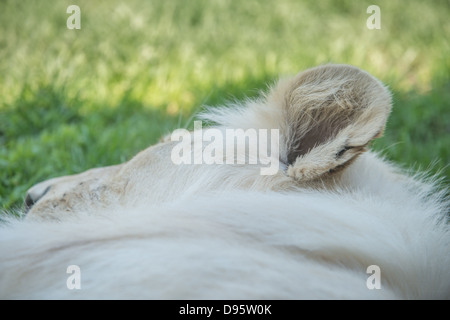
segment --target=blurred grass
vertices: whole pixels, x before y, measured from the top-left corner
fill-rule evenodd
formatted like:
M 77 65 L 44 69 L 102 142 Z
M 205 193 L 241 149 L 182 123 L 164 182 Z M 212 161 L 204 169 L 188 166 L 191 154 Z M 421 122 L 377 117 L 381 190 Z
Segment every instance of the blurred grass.
M 27 189 L 33 184 L 51 177 L 80 172 L 92 167 L 108 165 L 125 161 L 172 129 L 186 124 L 192 113 L 204 104 L 214 105 L 223 103 L 230 99 L 254 95 L 279 76 L 294 74 L 303 69 L 328 62 L 353 64 L 370 72 L 389 85 L 394 94 L 394 109 L 384 137 L 375 142 L 374 148 L 383 152 L 387 158 L 410 167 L 420 167 L 449 176 L 450 138 L 450 1 L 429 1 L 302 1 L 294 0 L 272 1 L 253 0 L 239 1 L 216 0 L 164 1 L 16 1 L 0 0 L 0 208 L 11 208 L 20 205 Z M 370 30 L 366 28 L 367 6 L 377 4 L 381 9 L 381 30 Z M 76 3 L 81 9 L 81 30 L 68 30 L 66 7 Z

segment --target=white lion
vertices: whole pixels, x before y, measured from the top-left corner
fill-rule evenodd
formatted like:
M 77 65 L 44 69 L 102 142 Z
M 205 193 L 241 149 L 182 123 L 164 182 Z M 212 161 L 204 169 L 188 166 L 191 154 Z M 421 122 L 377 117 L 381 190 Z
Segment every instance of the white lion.
M 358 68 L 345 65 L 326 65 L 304 71 L 291 79 L 280 81 L 261 98 L 223 108 L 212 108 L 201 117 L 217 124 L 212 127 L 222 131 L 228 128 L 279 130 L 279 139 L 270 155 L 281 164 L 275 175 L 260 175 L 261 164 L 174 164 L 170 155 L 177 142 L 166 140 L 140 153 L 128 162 L 117 166 L 93 169 L 78 175 L 53 179 L 40 183 L 29 190 L 26 198 L 27 216 L 21 220 L 9 219 L 0 230 L 0 299 L 55 298 L 164 299 L 450 299 L 450 240 L 448 220 L 449 204 L 444 191 L 439 191 L 433 183 L 406 175 L 371 151 L 364 152 L 371 140 L 381 136 L 391 108 L 390 92 L 376 79 Z M 247 149 L 238 147 L 233 157 L 239 158 Z M 77 266 L 75 274 L 67 273 L 68 266 Z

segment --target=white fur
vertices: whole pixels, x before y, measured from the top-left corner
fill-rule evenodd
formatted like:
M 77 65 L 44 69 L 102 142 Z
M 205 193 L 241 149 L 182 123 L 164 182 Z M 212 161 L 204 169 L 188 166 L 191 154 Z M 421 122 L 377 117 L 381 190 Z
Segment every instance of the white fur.
M 53 179 L 34 186 L 28 193 L 27 201 L 32 207 L 24 221 L 10 219 L 0 226 L 0 299 L 109 298 L 154 299 L 450 299 L 450 232 L 448 223 L 449 203 L 434 182 L 407 176 L 371 151 L 363 153 L 370 141 L 382 133 L 390 108 L 390 93 L 378 80 L 354 67 L 329 65 L 312 69 L 300 74 L 289 82 L 281 82 L 265 97 L 226 109 L 212 109 L 204 118 L 217 122 L 217 128 L 279 128 L 281 132 L 279 153 L 274 153 L 282 162 L 281 170 L 272 176 L 261 176 L 259 165 L 175 165 L 169 160 L 174 143 L 165 141 L 142 152 L 128 162 L 117 166 L 91 170 L 78 175 Z M 68 265 L 81 267 L 81 289 L 69 290 L 66 285 Z M 367 268 L 373 265 L 380 267 L 381 289 L 369 289 L 366 284 L 368 277 Z
M 0 232 L 0 298 L 60 298 L 239 299 L 334 299 L 449 298 L 450 284 L 449 230 L 443 215 L 443 204 L 430 194 L 430 186 L 401 176 L 396 181 L 394 170 L 370 152 L 360 157 L 342 178 L 352 182 L 349 188 L 332 192 L 318 191 L 288 192 L 284 193 L 244 191 L 219 192 L 202 197 L 190 197 L 164 205 L 128 209 L 124 208 L 107 209 L 98 216 L 79 216 L 59 222 L 26 221 L 12 222 Z M 66 267 L 73 264 L 81 267 L 81 290 L 69 290 L 66 286 Z M 366 286 L 368 265 L 378 265 L 381 269 L 381 289 L 369 290 Z

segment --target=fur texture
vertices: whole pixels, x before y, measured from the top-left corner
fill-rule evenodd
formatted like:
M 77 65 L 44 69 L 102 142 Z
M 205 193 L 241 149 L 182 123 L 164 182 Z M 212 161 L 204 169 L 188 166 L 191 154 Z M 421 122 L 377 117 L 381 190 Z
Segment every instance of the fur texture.
M 280 137 L 277 155 L 282 164 L 278 173 L 271 176 L 260 176 L 260 165 L 176 165 L 171 162 L 170 153 L 175 143 L 166 140 L 142 152 L 125 164 L 91 170 L 79 175 L 48 180 L 30 189 L 27 196 L 28 214 L 25 220 L 8 220 L 0 230 L 0 298 L 21 298 L 67 299 L 88 298 L 171 299 L 450 299 L 450 238 L 448 222 L 449 203 L 433 182 L 408 176 L 372 152 L 363 153 L 371 140 L 381 135 L 391 108 L 389 91 L 376 79 L 355 67 L 340 65 L 327 65 L 308 70 L 289 80 L 282 80 L 261 98 L 225 108 L 211 109 L 201 117 L 213 122 L 218 130 L 229 128 L 280 129 Z M 81 270 L 81 290 L 69 290 L 66 285 L 68 265 L 78 265 Z M 368 289 L 366 282 L 370 275 L 366 271 L 372 264 L 380 267 L 381 289 Z

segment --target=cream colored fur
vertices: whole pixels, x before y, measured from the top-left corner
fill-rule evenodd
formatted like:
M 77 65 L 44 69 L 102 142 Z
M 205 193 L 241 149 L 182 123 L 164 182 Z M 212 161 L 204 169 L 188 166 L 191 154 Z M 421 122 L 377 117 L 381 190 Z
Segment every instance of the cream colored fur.
M 327 65 L 308 70 L 291 79 L 281 81 L 259 99 L 222 108 L 212 108 L 200 118 L 215 122 L 218 130 L 229 128 L 280 129 L 279 151 L 280 171 L 272 176 L 260 175 L 260 165 L 174 165 L 169 157 L 176 142 L 164 141 L 140 153 L 127 163 L 111 167 L 94 169 L 78 175 L 53 179 L 37 185 L 28 191 L 27 203 L 31 207 L 24 221 L 8 221 L 0 231 L 0 298 L 115 298 L 186 299 L 318 299 L 450 298 L 450 238 L 447 220 L 449 205 L 432 183 L 409 177 L 370 151 L 363 153 L 371 140 L 382 134 L 391 106 L 389 91 L 374 77 L 354 67 L 343 65 Z M 68 290 L 66 267 L 73 264 L 81 267 L 81 290 Z M 371 290 L 366 286 L 369 265 L 380 266 L 382 288 Z

